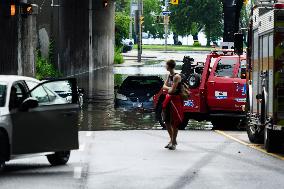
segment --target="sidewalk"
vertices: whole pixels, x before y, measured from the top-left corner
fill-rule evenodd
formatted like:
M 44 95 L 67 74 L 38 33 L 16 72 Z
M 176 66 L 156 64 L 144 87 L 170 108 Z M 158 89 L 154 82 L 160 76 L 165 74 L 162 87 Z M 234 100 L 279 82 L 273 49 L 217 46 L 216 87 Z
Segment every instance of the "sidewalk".
M 171 51 L 167 52 L 161 51 L 154 51 L 144 50 L 142 54 L 142 59 L 141 63 L 137 62 L 137 50 L 133 50 L 126 53 L 122 53 L 123 56 L 125 61 L 123 64 L 116 65 L 114 65 L 118 67 L 137 66 L 142 66 L 144 65 L 146 61 L 163 61 L 171 59 L 173 59 L 177 61 L 182 61 L 184 56 L 190 56 L 195 59 L 195 61 L 201 62 L 205 62 L 205 55 L 209 52 L 197 52 L 185 51 L 187 52 L 181 51 Z

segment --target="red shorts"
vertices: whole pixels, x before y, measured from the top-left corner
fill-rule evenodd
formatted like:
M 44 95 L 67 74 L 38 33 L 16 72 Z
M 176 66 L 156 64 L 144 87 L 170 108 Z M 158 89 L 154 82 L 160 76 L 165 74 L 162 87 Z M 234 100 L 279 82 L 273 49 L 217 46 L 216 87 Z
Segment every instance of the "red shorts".
M 178 127 L 182 122 L 184 118 L 184 102 L 180 95 L 173 95 L 167 94 L 165 99 L 163 103 L 163 110 L 169 111 L 170 112 L 165 115 L 171 117 L 166 117 L 166 122 L 170 122 L 171 123 L 173 127 Z

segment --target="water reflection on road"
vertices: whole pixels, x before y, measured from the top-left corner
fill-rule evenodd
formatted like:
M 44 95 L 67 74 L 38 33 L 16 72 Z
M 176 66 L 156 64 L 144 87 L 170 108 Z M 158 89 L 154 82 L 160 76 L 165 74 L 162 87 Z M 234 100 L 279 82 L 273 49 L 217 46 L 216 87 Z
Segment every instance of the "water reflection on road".
M 80 130 L 86 131 L 99 130 L 115 130 L 148 129 L 162 129 L 159 124 L 155 119 L 155 114 L 152 112 L 145 112 L 133 110 L 128 110 L 121 108 L 115 108 L 114 97 L 115 99 L 115 86 L 119 86 L 128 75 L 158 75 L 164 79 L 167 73 L 163 67 L 163 62 L 158 64 L 151 64 L 143 66 L 129 67 L 119 67 L 103 68 L 92 72 L 94 73 L 88 73 L 82 76 L 78 79 L 78 85 L 86 90 L 85 101 L 84 107 L 81 111 L 80 116 L 80 125 L 79 123 Z M 203 129 L 204 128 L 211 128 L 211 125 L 197 122 L 190 122 L 191 127 Z

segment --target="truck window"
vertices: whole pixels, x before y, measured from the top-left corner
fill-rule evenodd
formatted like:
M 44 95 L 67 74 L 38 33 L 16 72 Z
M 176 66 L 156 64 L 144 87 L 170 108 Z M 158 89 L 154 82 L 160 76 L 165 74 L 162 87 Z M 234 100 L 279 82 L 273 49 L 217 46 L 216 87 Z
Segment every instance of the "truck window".
M 229 59 L 225 58 L 227 59 L 220 59 L 217 65 L 215 72 L 215 76 L 220 77 L 233 77 L 233 73 L 235 66 L 237 62 L 236 59 Z

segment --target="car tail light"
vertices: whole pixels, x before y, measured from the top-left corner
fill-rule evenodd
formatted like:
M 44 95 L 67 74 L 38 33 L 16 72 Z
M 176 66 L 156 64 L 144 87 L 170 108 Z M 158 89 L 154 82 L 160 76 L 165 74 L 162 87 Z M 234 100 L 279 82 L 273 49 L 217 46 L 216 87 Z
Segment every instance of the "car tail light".
M 274 8 L 277 9 L 284 9 L 284 3 L 276 3 L 275 5 L 274 3 Z

